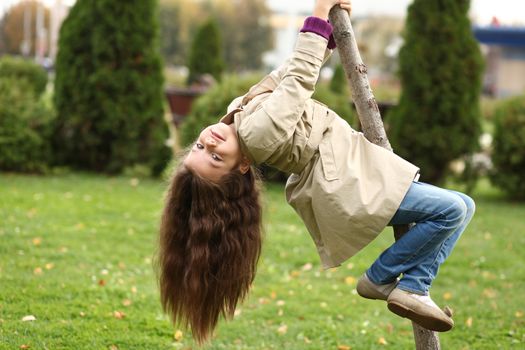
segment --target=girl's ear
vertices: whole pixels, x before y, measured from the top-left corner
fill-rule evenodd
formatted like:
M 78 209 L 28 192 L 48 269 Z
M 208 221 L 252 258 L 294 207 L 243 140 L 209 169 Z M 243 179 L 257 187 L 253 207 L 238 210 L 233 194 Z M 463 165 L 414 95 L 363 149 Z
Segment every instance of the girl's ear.
M 240 173 L 244 175 L 250 168 L 251 164 L 249 160 L 246 156 L 243 156 L 240 163 L 239 167 Z

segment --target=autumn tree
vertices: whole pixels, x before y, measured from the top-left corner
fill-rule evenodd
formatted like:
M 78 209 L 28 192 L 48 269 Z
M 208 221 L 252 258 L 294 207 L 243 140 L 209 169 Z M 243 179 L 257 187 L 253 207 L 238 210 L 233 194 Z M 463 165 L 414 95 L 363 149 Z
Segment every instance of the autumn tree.
M 224 54 L 225 66 L 228 70 L 238 71 L 242 70 L 259 69 L 262 65 L 262 54 L 273 47 L 273 30 L 270 25 L 270 18 L 271 14 L 265 0 L 214 0 L 197 2 L 193 0 L 160 0 L 161 9 L 160 14 L 162 38 L 162 51 L 165 58 L 172 64 L 185 64 L 189 54 L 190 44 L 197 30 L 208 18 L 212 17 L 217 20 L 222 38 L 222 49 Z
M 222 0 L 214 0 L 213 4 L 213 8 L 221 29 L 224 40 L 225 60 L 228 68 L 234 71 L 259 69 L 262 65 L 262 59 L 263 53 L 271 49 L 273 45 L 273 30 L 270 25 L 270 19 L 271 13 L 265 0 L 244 0 L 240 1 Z
M 55 144 L 55 150 L 62 162 L 77 168 L 115 173 L 138 165 L 146 166 L 155 174 L 161 172 L 170 155 L 169 149 L 163 145 L 168 133 L 163 120 L 162 67 L 158 47 L 157 0 L 134 0 L 124 1 L 102 0 L 77 0 L 61 28 L 56 66 L 55 100 L 58 116 Z
M 421 167 L 423 180 L 432 183 L 441 183 L 447 174 L 448 165 L 453 160 L 476 149 L 480 132 L 480 114 L 479 99 L 481 88 L 482 58 L 478 44 L 473 36 L 470 22 L 468 18 L 469 0 L 415 0 L 409 8 L 404 35 L 404 44 L 399 54 L 400 75 L 402 91 L 398 107 L 390 113 L 391 138 L 395 152 Z
M 25 13 L 30 14 L 30 30 L 30 44 L 28 52 L 29 55 L 34 55 L 37 40 L 36 19 L 37 7 L 42 5 L 39 1 L 29 0 L 30 1 L 25 0 L 11 7 L 4 15 L 0 23 L 0 38 L 2 42 L 0 45 L 0 52 L 17 55 L 22 53 L 22 44 L 24 40 L 24 17 Z M 44 8 L 43 25 L 45 28 L 49 28 L 49 23 L 50 17 L 48 8 Z M 47 42 L 46 47 L 49 47 L 49 42 Z

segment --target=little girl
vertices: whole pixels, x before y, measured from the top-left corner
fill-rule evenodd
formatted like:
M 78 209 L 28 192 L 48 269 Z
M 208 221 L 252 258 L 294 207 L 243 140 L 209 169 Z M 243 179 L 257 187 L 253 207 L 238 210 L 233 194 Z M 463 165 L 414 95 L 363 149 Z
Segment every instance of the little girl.
M 161 300 L 164 310 L 172 316 L 174 322 L 190 326 L 195 339 L 201 342 L 207 339 L 221 316 L 232 317 L 238 302 L 245 297 L 254 278 L 261 247 L 261 208 L 259 202 L 259 186 L 252 165 L 263 163 L 292 174 L 286 183 L 286 198 L 304 222 L 316 246 L 324 268 L 338 266 L 366 246 L 388 225 L 416 223 L 404 236 L 383 252 L 358 281 L 357 291 L 364 298 L 386 300 L 389 310 L 430 330 L 448 331 L 454 323 L 430 298 L 429 289 L 441 265 L 449 255 L 473 215 L 475 203 L 466 195 L 417 182 L 419 169 L 391 152 L 369 142 L 326 106 L 311 99 L 322 65 L 335 46 L 332 36 L 332 28 L 326 19 L 332 6 L 338 5 L 350 12 L 350 0 L 317 0 L 312 17 L 306 19 L 290 59 L 249 90 L 247 94 L 234 100 L 219 123 L 209 126 L 202 131 L 174 175 L 167 197 L 161 223 L 159 260 Z

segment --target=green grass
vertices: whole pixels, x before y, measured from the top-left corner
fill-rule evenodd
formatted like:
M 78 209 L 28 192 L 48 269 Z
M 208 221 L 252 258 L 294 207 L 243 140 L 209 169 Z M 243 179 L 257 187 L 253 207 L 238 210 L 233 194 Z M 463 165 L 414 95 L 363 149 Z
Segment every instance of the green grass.
M 78 174 L 53 177 L 37 177 L 2 174 L 0 178 L 0 349 L 18 349 L 27 344 L 32 349 L 196 349 L 185 329 L 181 340 L 174 340 L 174 330 L 160 310 L 154 272 L 151 262 L 155 252 L 156 231 L 165 183 L 160 181 L 117 178 Z M 254 288 L 232 322 L 221 322 L 213 342 L 202 349 L 336 349 L 343 344 L 354 349 L 411 349 L 413 344 L 410 322 L 390 313 L 383 302 L 362 299 L 355 294 L 355 281 L 380 252 L 393 242 L 392 234 L 389 228 L 366 249 L 339 268 L 327 271 L 322 271 L 314 246 L 299 219 L 285 201 L 281 185 L 268 185 L 265 194 L 265 244 Z M 443 349 L 522 349 L 525 345 L 525 254 L 525 204 L 506 202 L 498 192 L 483 182 L 474 195 L 477 202 L 477 214 L 452 255 L 444 265 L 432 289 L 433 298 L 441 305 L 448 304 L 454 309 L 456 328 L 440 336 Z M 22 317 L 35 315 L 36 321 L 23 322 Z

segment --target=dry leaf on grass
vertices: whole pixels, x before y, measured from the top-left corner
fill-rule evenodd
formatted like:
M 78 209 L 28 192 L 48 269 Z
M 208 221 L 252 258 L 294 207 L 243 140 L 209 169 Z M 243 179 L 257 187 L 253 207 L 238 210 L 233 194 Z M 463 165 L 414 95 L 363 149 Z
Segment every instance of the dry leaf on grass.
M 176 330 L 174 333 L 174 339 L 177 341 L 181 341 L 183 338 L 183 332 L 180 330 Z
M 282 335 L 286 334 L 288 329 L 288 326 L 286 325 L 281 325 L 277 330 L 278 333 Z
M 114 317 L 118 319 L 122 319 L 126 316 L 124 312 L 118 311 L 114 311 L 113 314 Z
M 26 315 L 28 316 L 24 316 L 22 319 L 23 322 L 34 321 L 36 321 L 36 317 L 33 315 Z
M 352 349 L 351 346 L 345 345 L 338 345 L 337 348 L 337 350 L 350 350 Z

